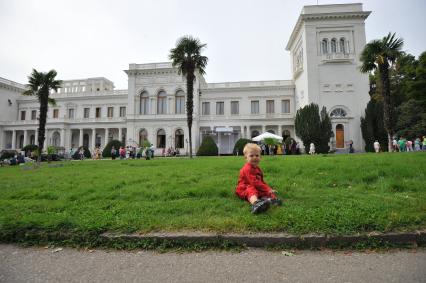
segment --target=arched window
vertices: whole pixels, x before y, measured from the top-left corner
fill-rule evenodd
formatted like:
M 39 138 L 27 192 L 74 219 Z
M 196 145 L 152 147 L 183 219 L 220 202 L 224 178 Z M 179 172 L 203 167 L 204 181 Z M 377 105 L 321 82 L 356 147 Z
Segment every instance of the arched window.
M 183 91 L 179 90 L 176 94 L 175 99 L 175 113 L 178 114 L 184 114 L 185 112 L 185 95 Z
M 140 113 L 141 115 L 145 115 L 148 114 L 149 108 L 148 109 L 149 103 L 149 94 L 145 91 L 140 94 Z
M 341 38 L 339 42 L 339 46 L 340 52 L 345 54 L 346 52 L 347 54 L 345 47 L 345 38 Z
M 141 129 L 143 130 L 140 130 L 139 135 L 139 145 L 142 146 L 144 145 L 144 142 L 148 140 L 147 138 L 148 136 L 147 131 L 145 129 Z
M 184 148 L 184 134 L 183 130 L 179 129 L 175 131 L 175 148 Z
M 166 105 L 167 99 L 167 95 L 165 91 L 161 91 L 158 93 L 157 104 L 157 114 L 166 114 L 167 112 L 167 103 Z
M 159 129 L 161 130 L 158 130 L 157 135 L 157 148 L 165 148 L 166 140 L 166 134 L 164 130 L 163 129 Z
M 259 131 L 255 130 L 253 132 L 252 130 L 251 137 L 252 138 L 253 138 L 257 136 L 259 136 Z
M 341 108 L 337 108 L 332 111 L 331 110 L 330 117 L 333 118 L 343 118 L 347 116 L 347 114 L 345 110 Z
M 336 40 L 334 37 L 331 41 L 331 53 L 336 53 L 337 51 Z
M 321 48 L 322 54 L 328 54 L 328 41 L 327 39 L 323 39 L 321 43 Z

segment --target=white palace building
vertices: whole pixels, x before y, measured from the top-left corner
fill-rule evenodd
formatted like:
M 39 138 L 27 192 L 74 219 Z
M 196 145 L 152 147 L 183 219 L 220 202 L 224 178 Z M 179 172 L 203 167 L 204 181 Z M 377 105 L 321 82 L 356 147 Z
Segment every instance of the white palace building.
M 285 48 L 292 58 L 292 80 L 286 80 L 207 83 L 201 75 L 197 75 L 194 90 L 193 150 L 197 150 L 204 135 L 210 135 L 217 143 L 221 154 L 231 154 L 235 143 L 240 138 L 250 138 L 268 130 L 283 137 L 290 136 L 299 140 L 295 135 L 294 120 L 297 109 L 313 102 L 329 111 L 335 136 L 331 141 L 332 148 L 346 149 L 348 140 L 353 140 L 355 150 L 363 151 L 363 143 L 360 127 L 360 119 L 369 100 L 368 76 L 359 72 L 359 56 L 366 42 L 364 22 L 371 12 L 362 10 L 362 4 L 304 6 Z M 135 146 L 147 138 L 158 151 L 169 147 L 180 148 L 181 154 L 188 151 L 188 131 L 185 112 L 186 82 L 170 62 L 145 64 L 130 64 L 126 72 L 128 76 L 128 90 L 114 90 L 114 83 L 103 77 L 74 80 L 65 80 L 58 92 L 50 94 L 56 101 L 56 106 L 49 106 L 45 144 L 62 147 L 66 150 L 84 145 L 91 150 L 97 146 L 104 147 L 109 140 L 116 139 Z M 0 149 L 19 149 L 28 144 L 36 144 L 37 138 L 39 103 L 35 97 L 22 96 L 24 85 L 0 77 Z

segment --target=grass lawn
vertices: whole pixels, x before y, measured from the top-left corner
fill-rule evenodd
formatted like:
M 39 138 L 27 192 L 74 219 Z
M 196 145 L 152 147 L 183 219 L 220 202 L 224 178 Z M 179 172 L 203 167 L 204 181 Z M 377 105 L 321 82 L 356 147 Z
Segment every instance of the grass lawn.
M 250 215 L 248 203 L 235 198 L 234 192 L 240 168 L 244 165 L 243 157 L 204 157 L 191 160 L 183 158 L 156 158 L 152 160 L 79 161 L 62 163 L 63 167 L 52 167 L 45 164 L 38 168 L 12 167 L 0 167 L 0 240 L 25 231 L 71 231 L 75 233 L 128 232 L 180 231 L 247 232 L 286 232 L 296 234 L 314 233 L 337 234 L 349 234 L 373 231 L 402 231 L 426 228 L 426 152 L 412 153 L 299 156 L 286 156 L 264 157 L 260 164 L 264 172 L 266 182 L 276 189 L 284 202 L 283 207 L 273 207 L 266 214 Z

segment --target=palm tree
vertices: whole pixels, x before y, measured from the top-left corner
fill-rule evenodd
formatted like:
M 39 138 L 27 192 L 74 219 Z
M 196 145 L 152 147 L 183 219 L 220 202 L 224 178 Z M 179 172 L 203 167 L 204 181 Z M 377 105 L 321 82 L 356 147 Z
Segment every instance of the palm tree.
M 22 94 L 30 96 L 36 95 L 38 99 L 40 104 L 39 129 L 38 127 L 38 162 L 42 161 L 41 160 L 41 152 L 44 145 L 45 137 L 45 130 L 48 107 L 49 103 L 55 106 L 55 100 L 49 97 L 50 92 L 53 88 L 56 92 L 63 82 L 60 80 L 55 80 L 57 73 L 55 70 L 51 70 L 47 73 L 39 72 L 37 70 L 33 69 L 31 76 L 28 77 L 29 82 L 27 85 L 28 89 Z
M 186 76 L 187 94 L 186 108 L 187 112 L 187 122 L 188 126 L 190 158 L 192 158 L 192 130 L 191 130 L 193 118 L 193 86 L 196 78 L 195 73 L 196 70 L 201 75 L 205 74 L 205 70 L 208 60 L 207 56 L 202 56 L 201 52 L 206 46 L 206 44 L 202 44 L 199 40 L 190 36 L 184 36 L 177 40 L 176 47 L 170 50 L 169 59 L 172 60 L 172 66 L 178 68 L 178 73 Z
M 392 150 L 392 139 L 394 132 L 394 122 L 393 111 L 394 113 L 390 92 L 390 68 L 392 68 L 395 62 L 402 53 L 401 49 L 404 42 L 402 38 L 395 38 L 395 34 L 390 33 L 381 40 L 374 40 L 366 44 L 361 54 L 360 59 L 362 63 L 360 70 L 361 72 L 365 73 L 378 70 L 381 84 L 381 94 L 383 98 L 384 120 L 384 126 L 388 135 L 388 148 L 390 153 Z

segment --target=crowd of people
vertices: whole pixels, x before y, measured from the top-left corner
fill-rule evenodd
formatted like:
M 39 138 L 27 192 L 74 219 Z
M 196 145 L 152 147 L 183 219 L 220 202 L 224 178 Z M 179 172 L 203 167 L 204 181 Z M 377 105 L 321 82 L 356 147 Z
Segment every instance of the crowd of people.
M 421 138 L 419 137 L 413 140 L 407 139 L 403 137 L 399 137 L 399 139 L 395 138 L 393 138 L 392 143 L 392 148 L 393 152 L 400 152 L 421 151 L 426 151 L 426 135 Z M 376 153 L 378 153 L 382 151 L 380 144 L 377 140 L 372 144 Z
M 268 145 L 264 143 L 260 143 L 261 153 L 261 155 L 286 155 L 293 154 L 291 155 L 300 154 L 300 148 L 299 143 L 294 140 L 292 140 L 292 141 L 288 146 L 284 143 L 275 145 Z

